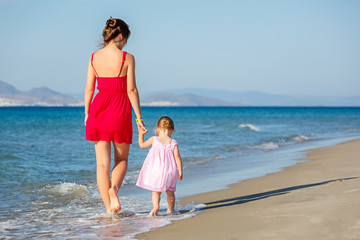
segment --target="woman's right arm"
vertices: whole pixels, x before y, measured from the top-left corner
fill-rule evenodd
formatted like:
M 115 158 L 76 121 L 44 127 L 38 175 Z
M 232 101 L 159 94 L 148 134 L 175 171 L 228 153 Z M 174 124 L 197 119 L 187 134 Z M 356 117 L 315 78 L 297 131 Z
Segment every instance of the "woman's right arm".
M 88 116 L 90 107 L 92 99 L 94 94 L 95 88 L 96 77 L 91 65 L 91 58 L 90 58 L 88 66 L 87 80 L 85 88 L 84 98 L 85 112 L 85 121 L 84 119 L 85 126 Z

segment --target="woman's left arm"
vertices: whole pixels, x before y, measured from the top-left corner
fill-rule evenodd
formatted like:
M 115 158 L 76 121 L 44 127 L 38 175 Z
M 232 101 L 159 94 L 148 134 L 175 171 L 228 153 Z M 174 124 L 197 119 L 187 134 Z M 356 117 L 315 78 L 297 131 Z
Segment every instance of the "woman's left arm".
M 85 125 L 88 117 L 90 107 L 92 99 L 94 94 L 95 88 L 96 79 L 95 74 L 92 67 L 91 66 L 91 58 L 89 61 L 88 68 L 87 79 L 84 96 L 85 113 L 85 117 L 84 121 Z
M 146 130 L 145 126 L 142 120 L 139 119 L 142 119 L 141 113 L 139 96 L 136 84 L 135 75 L 135 61 L 133 55 L 127 53 L 128 66 L 127 73 L 127 93 L 133 109 L 136 115 L 136 118 L 141 121 L 136 121 L 137 125 L 145 130 Z

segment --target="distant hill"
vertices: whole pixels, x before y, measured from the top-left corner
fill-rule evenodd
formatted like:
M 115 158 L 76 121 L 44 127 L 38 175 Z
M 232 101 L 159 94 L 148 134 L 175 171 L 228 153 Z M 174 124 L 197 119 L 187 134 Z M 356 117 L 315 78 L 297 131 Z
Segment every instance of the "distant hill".
M 46 87 L 39 88 L 35 88 L 28 91 L 21 91 L 16 88 L 10 84 L 0 80 L 0 106 L 79 106 L 83 105 L 81 102 L 69 96 L 52 90 Z
M 175 94 L 168 92 L 160 92 L 162 93 L 157 93 L 141 99 L 141 105 L 144 106 L 243 106 L 245 105 L 237 102 L 226 101 L 215 98 L 209 97 L 200 96 L 195 94 L 189 93 L 179 94 Z
M 234 104 L 252 106 L 360 106 L 360 96 L 339 97 L 329 96 L 328 97 L 322 96 L 309 96 L 299 95 L 295 96 L 271 94 L 255 91 L 247 91 L 239 92 L 223 90 L 204 89 L 194 88 L 188 88 L 184 89 L 174 89 L 166 90 L 166 94 L 170 96 L 170 94 L 177 96 L 182 96 L 185 94 L 191 95 L 192 94 L 201 97 L 216 99 L 219 99 L 225 103 L 230 102 Z M 144 101 L 153 97 L 156 96 L 158 101 L 166 101 L 166 95 L 162 98 L 160 97 L 165 92 L 151 92 L 143 94 Z
M 224 90 L 220 90 L 192 88 L 174 89 L 164 91 L 150 92 L 141 94 L 141 105 L 144 106 L 360 106 L 360 96 L 338 97 L 328 96 L 330 97 L 318 96 L 297 96 L 270 94 L 256 91 L 247 91 L 239 92 Z M 45 87 L 32 89 L 28 91 L 21 91 L 6 82 L 0 81 L 0 107 L 3 106 L 82 106 L 83 93 L 68 95 L 57 92 Z

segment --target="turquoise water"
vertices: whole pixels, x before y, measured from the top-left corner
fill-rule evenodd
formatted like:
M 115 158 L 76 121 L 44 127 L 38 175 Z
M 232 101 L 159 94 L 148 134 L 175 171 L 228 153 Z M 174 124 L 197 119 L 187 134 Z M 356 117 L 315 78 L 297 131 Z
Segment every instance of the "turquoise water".
M 130 150 L 129 169 L 122 188 L 119 193 L 124 212 L 122 216 L 112 217 L 106 215 L 96 185 L 94 144 L 85 140 L 85 129 L 83 125 L 84 110 L 80 107 L 14 107 L 12 108 L 0 108 L 0 220 L 0 229 L 1 237 L 7 239 L 29 238 L 60 239 L 67 238 L 84 239 L 119 238 L 130 239 L 137 233 L 168 224 L 172 220 L 193 216 L 189 211 L 179 215 L 154 218 L 146 217 L 151 208 L 151 193 L 135 186 L 138 174 L 148 149 L 139 149 L 137 145 L 137 130 L 134 129 L 134 140 Z M 176 131 L 172 137 L 178 141 L 184 164 L 184 179 L 177 187 L 177 198 L 197 193 L 221 188 L 230 183 L 280 170 L 284 167 L 295 164 L 300 150 L 336 143 L 360 136 L 360 108 L 264 107 L 224 107 L 214 108 L 192 107 L 146 107 L 142 109 L 143 117 L 149 131 L 145 138 L 151 137 L 157 119 L 163 115 L 168 115 L 174 119 Z M 196 209 L 194 204 L 186 206 L 177 205 L 178 210 Z M 162 213 L 166 207 L 166 199 L 162 199 Z

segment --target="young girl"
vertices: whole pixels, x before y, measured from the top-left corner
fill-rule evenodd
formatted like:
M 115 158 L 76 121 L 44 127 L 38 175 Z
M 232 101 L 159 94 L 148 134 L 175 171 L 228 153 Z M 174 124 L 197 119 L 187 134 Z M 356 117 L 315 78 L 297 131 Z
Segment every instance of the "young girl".
M 182 180 L 183 175 L 182 170 L 182 161 L 176 140 L 170 138 L 175 131 L 173 120 L 169 117 L 163 116 L 158 120 L 156 130 L 159 136 L 153 136 L 144 142 L 144 134 L 148 131 L 139 127 L 139 144 L 140 148 L 146 148 L 152 145 L 142 167 L 136 186 L 138 186 L 152 191 L 152 196 L 153 208 L 149 215 L 156 216 L 159 210 L 160 196 L 162 192 L 166 192 L 168 205 L 167 213 L 169 214 L 174 213 L 175 195 L 177 176 L 179 180 Z M 178 168 L 178 174 L 176 173 Z

